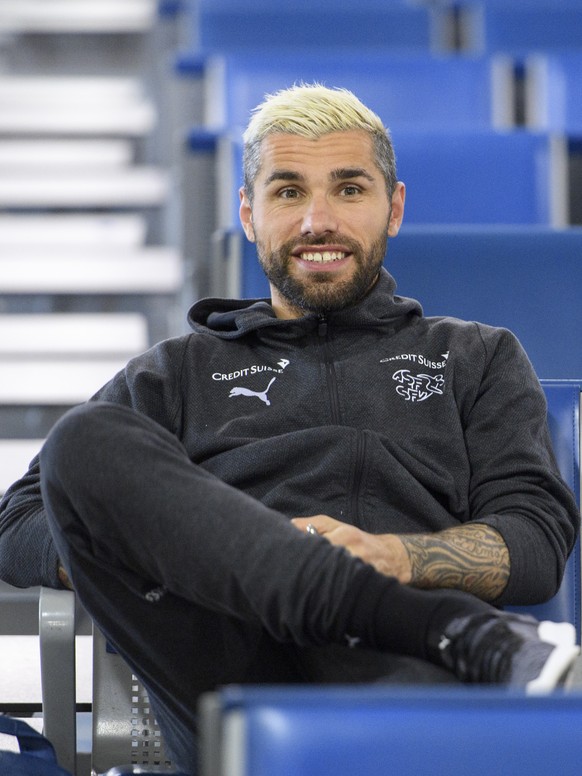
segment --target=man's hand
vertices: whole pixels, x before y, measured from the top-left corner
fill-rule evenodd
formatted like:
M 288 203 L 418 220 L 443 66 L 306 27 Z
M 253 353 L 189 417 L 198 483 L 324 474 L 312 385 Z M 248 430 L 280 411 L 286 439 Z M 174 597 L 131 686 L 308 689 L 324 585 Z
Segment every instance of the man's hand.
M 509 552 L 502 537 L 495 529 L 483 524 L 474 523 L 462 525 L 432 534 L 389 534 L 373 535 L 324 515 L 317 515 L 310 517 L 297 517 L 292 522 L 304 532 L 309 524 L 313 525 L 321 535 L 333 544 L 345 547 L 351 554 L 374 566 L 378 571 L 388 576 L 396 577 L 401 583 L 424 589 L 452 588 L 467 591 L 489 602 L 500 596 L 508 582 L 510 566 Z
M 410 558 L 400 537 L 394 534 L 387 534 L 375 535 L 365 532 L 358 528 L 341 522 L 327 515 L 317 515 L 310 517 L 296 517 L 291 521 L 301 530 L 305 531 L 309 524 L 313 525 L 319 534 L 323 536 L 334 545 L 342 546 L 352 554 L 372 565 L 380 572 L 388 576 L 396 577 L 402 584 L 409 584 L 412 578 Z
M 59 564 L 58 569 L 58 576 L 61 583 L 66 588 L 70 590 L 74 590 L 73 586 L 64 567 Z

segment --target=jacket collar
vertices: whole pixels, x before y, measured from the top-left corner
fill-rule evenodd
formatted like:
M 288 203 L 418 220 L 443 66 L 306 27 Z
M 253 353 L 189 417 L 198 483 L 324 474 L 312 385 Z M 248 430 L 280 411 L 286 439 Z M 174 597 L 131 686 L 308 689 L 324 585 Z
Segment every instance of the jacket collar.
M 312 330 L 325 317 L 329 324 L 335 327 L 364 328 L 399 328 L 412 318 L 422 316 L 422 307 L 416 300 L 395 295 L 396 284 L 394 278 L 382 267 L 377 282 L 364 299 L 355 305 L 323 316 L 316 314 L 308 314 L 302 318 L 290 320 L 277 319 L 269 299 L 232 300 L 211 298 L 204 299 L 193 305 L 188 314 L 188 322 L 195 332 L 206 332 L 225 339 L 237 338 L 266 327 L 276 328 L 296 336 Z

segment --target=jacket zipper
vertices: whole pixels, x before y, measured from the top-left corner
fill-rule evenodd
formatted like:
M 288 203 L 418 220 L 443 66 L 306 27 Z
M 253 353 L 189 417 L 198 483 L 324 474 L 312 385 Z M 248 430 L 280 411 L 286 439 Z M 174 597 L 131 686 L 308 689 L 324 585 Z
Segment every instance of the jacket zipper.
M 318 333 L 323 351 L 323 355 L 327 386 L 330 399 L 332 422 L 339 425 L 341 423 L 337 377 L 333 360 L 331 356 L 328 337 L 328 322 L 324 314 L 319 316 Z M 349 505 L 350 514 L 347 516 L 349 521 L 358 524 L 360 496 L 364 470 L 366 441 L 363 432 L 358 430 L 356 434 L 356 447 L 352 481 L 350 486 Z
M 359 430 L 356 433 L 356 446 L 352 485 L 351 485 L 349 506 L 350 512 L 349 516 L 354 525 L 359 525 L 360 503 L 361 490 L 363 479 L 365 457 L 366 439 L 363 432 Z
M 335 369 L 328 342 L 328 325 L 326 317 L 323 314 L 319 316 L 318 333 L 323 352 L 323 357 L 328 393 L 330 400 L 331 419 L 333 424 L 339 425 L 341 421 L 339 405 L 339 398 L 337 380 Z

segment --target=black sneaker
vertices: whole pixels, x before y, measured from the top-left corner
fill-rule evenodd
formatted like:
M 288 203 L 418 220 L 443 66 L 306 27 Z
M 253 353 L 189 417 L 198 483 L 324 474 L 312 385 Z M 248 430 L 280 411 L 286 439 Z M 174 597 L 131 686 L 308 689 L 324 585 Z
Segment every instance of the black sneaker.
M 523 687 L 528 694 L 547 694 L 563 683 L 580 650 L 576 643 L 575 627 L 569 623 L 540 622 L 533 617 L 502 612 L 496 612 L 460 618 L 453 621 L 441 635 L 437 645 L 437 652 L 443 664 L 463 681 L 469 682 L 505 684 L 512 687 Z

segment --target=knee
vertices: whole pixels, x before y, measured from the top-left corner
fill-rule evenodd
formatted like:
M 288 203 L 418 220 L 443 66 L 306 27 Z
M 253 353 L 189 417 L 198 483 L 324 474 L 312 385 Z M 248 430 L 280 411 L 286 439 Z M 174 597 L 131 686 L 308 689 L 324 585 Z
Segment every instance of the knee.
M 103 402 L 90 402 L 72 409 L 59 419 L 48 435 L 40 455 L 42 477 L 55 477 L 62 482 L 68 473 L 74 471 L 77 475 L 85 469 L 88 473 L 108 461 L 114 439 L 115 420 L 121 407 Z

